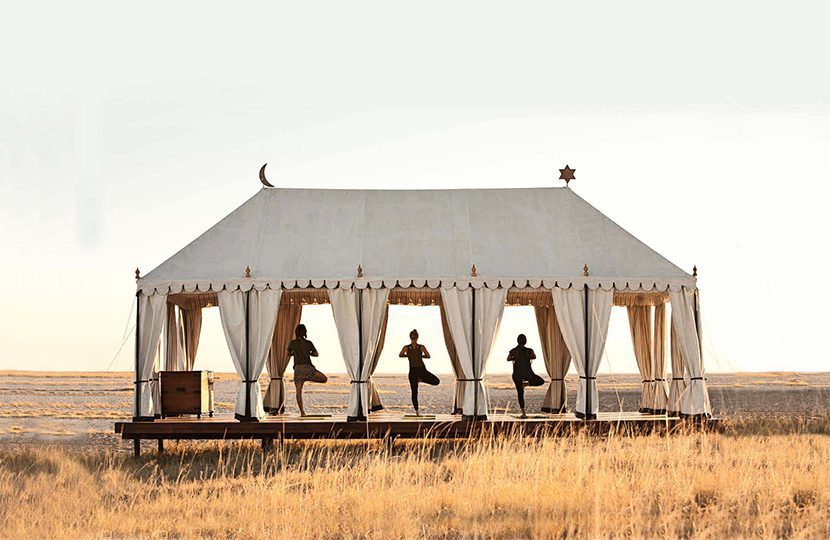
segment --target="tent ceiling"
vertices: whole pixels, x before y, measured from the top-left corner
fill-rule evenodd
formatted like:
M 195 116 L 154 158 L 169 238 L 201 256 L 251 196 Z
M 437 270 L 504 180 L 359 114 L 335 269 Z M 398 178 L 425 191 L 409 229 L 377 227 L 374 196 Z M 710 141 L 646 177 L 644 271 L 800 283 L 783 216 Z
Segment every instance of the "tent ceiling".
M 137 284 L 144 293 L 219 290 L 223 288 L 305 287 L 370 286 L 460 287 L 473 286 L 501 287 L 578 286 L 644 290 L 694 286 L 695 279 L 630 234 L 567 188 L 440 190 L 346 190 L 264 189 L 143 278 Z M 589 265 L 591 278 L 582 277 L 583 264 Z M 478 278 L 470 277 L 471 265 L 477 265 Z M 246 265 L 252 269 L 251 278 L 243 278 Z M 364 279 L 355 274 L 359 264 L 364 270 Z

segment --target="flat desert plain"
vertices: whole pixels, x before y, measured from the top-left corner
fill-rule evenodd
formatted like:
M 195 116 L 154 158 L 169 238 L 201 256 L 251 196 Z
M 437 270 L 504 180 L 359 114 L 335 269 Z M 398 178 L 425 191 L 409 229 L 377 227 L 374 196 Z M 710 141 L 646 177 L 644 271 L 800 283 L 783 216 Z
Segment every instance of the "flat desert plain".
M 110 448 L 116 451 L 128 451 L 131 447 L 113 435 L 113 422 L 131 418 L 134 375 L 130 373 L 76 372 L 33 372 L 0 371 L 0 448 L 42 444 Z M 714 416 L 740 420 L 795 416 L 807 418 L 830 415 L 830 373 L 775 373 L 712 374 L 707 376 Z M 636 411 L 639 405 L 640 377 L 636 375 L 600 376 L 598 380 L 601 411 Z M 348 400 L 349 378 L 342 374 L 334 374 L 326 385 L 308 384 L 304 393 L 308 413 L 343 414 Z M 375 376 L 384 405 L 390 412 L 411 413 L 409 387 L 405 374 Z M 453 375 L 438 375 L 442 383 L 436 387 L 421 384 L 419 398 L 423 413 L 448 413 L 452 403 Z M 493 410 L 518 411 L 515 389 L 509 375 L 495 375 L 486 380 Z M 222 415 L 232 414 L 238 383 L 237 375 L 217 372 L 215 387 L 216 413 Z M 540 411 L 545 387 L 525 389 L 527 412 Z M 287 385 L 287 413 L 296 415 L 297 407 L 289 370 Z M 576 376 L 567 381 L 570 404 L 575 401 Z M 261 382 L 264 389 L 269 380 L 263 375 Z

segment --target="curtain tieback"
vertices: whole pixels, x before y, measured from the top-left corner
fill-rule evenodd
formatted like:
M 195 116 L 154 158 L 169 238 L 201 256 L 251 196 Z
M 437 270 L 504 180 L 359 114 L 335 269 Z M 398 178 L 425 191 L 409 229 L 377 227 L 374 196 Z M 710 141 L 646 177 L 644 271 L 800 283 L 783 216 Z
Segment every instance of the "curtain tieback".
M 157 379 L 140 379 L 142 380 L 137 380 L 133 383 L 135 384 L 148 383 L 155 380 L 159 380 Z
M 681 380 L 680 381 L 684 380 L 684 378 L 682 377 L 674 377 L 670 380 L 675 381 Z
M 370 381 L 366 380 L 351 380 L 351 383 L 354 384 L 368 383 Z
M 552 382 L 563 381 L 566 379 L 562 378 L 551 378 L 550 381 Z
M 705 381 L 706 379 L 703 377 L 693 377 L 689 379 L 692 381 L 697 380 Z
M 656 381 L 653 379 L 650 380 L 642 380 L 643 385 L 644 384 L 648 383 L 652 383 Z
M 596 377 L 589 377 L 579 376 L 580 379 L 591 380 L 596 380 Z
M 270 380 L 283 380 L 283 377 L 270 377 Z
M 665 379 L 661 378 L 658 378 L 654 379 L 654 382 L 665 382 Z
M 247 383 L 251 383 L 258 382 L 259 379 L 249 380 L 244 380 L 244 379 L 240 382 Z
M 481 378 L 465 379 L 459 378 L 455 380 L 461 382 L 479 382 L 484 380 Z

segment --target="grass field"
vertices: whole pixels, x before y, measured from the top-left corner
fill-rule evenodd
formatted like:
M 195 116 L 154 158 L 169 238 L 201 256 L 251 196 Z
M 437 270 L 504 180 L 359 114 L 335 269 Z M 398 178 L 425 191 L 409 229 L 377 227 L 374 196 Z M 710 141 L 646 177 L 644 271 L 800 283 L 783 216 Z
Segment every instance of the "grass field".
M 537 537 L 830 537 L 830 418 L 817 416 L 808 421 L 765 419 L 731 423 L 724 432 L 641 437 L 616 436 L 533 439 L 510 438 L 452 442 L 423 440 L 396 444 L 391 453 L 382 442 L 293 442 L 264 455 L 255 443 L 172 443 L 161 457 L 150 453 L 138 461 L 104 448 L 87 451 L 56 448 L 30 448 L 14 451 L 0 449 L 0 536 L 7 538 L 50 537 L 177 537 L 184 536 L 325 538 L 344 537 L 392 538 Z

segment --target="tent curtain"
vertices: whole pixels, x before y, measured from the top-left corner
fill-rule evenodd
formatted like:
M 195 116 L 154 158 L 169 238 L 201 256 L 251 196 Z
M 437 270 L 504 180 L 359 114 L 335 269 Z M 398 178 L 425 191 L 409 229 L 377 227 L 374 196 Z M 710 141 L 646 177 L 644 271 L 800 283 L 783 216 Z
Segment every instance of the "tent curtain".
M 441 289 L 442 299 L 448 325 L 452 335 L 458 357 L 464 384 L 462 407 L 464 416 L 486 418 L 488 407 L 488 398 L 483 380 L 487 360 L 503 313 L 508 289 L 501 288 L 493 290 L 486 288 L 476 290 L 469 288 L 462 290 L 454 289 Z M 473 294 L 475 294 L 475 325 L 473 329 Z M 471 353 L 473 347 L 473 336 L 475 340 L 475 359 Z
M 199 345 L 202 323 L 202 308 L 197 307 L 193 308 L 180 308 L 179 312 L 180 322 L 182 328 L 183 342 L 184 362 L 183 369 L 189 371 L 194 369 L 197 350 Z
M 565 379 L 571 360 L 571 356 L 560 330 L 554 307 L 550 306 L 535 306 L 536 321 L 541 342 L 546 370 L 551 380 L 542 405 L 542 411 L 549 413 L 558 413 L 566 410 L 567 390 Z
M 652 374 L 654 380 L 652 393 L 653 399 L 650 405 L 653 414 L 663 414 L 667 411 L 668 397 L 668 389 L 666 381 L 666 368 L 667 346 L 668 345 L 667 332 L 666 303 L 654 305 L 653 329 Z
M 447 350 L 452 368 L 455 378 L 453 401 L 452 414 L 462 414 L 462 409 L 465 383 L 458 379 L 464 379 L 463 371 L 449 325 L 443 301 L 440 302 L 440 314 L 445 345 Z
M 183 370 L 184 360 L 184 332 L 182 324 L 182 319 L 180 315 L 179 310 L 175 304 L 168 302 L 166 305 L 166 313 L 164 333 L 165 337 L 164 358 L 164 369 L 168 371 L 179 371 Z
M 162 294 L 145 295 L 139 293 L 138 300 L 138 340 L 136 385 L 136 392 L 134 404 L 134 410 L 136 418 L 151 418 L 160 413 L 158 374 L 158 348 L 162 331 L 166 317 L 167 296 Z
M 682 353 L 680 351 L 680 345 L 676 333 L 674 325 L 670 323 L 670 340 L 671 362 L 671 379 L 669 385 L 669 393 L 667 411 L 670 416 L 680 416 L 680 399 L 686 388 L 686 383 L 684 377 L 685 371 Z
M 613 299 L 613 291 L 606 291 L 602 289 L 591 290 L 588 294 L 588 327 L 590 340 L 588 350 L 588 363 L 586 367 L 585 326 L 585 290 L 553 288 L 552 292 L 555 309 L 564 340 L 571 355 L 580 378 L 575 409 L 576 417 L 586 418 L 586 392 L 590 381 L 591 397 L 591 410 L 587 412 L 587 417 L 594 417 L 598 410 L 598 394 L 595 379 L 604 350 Z
M 378 365 L 385 341 L 388 319 L 389 306 L 387 302 L 381 325 L 380 333 L 375 351 L 371 361 L 371 367 L 369 373 L 369 404 L 370 402 L 369 412 L 375 412 L 384 409 L 377 386 L 372 377 Z
M 268 288 L 261 291 L 252 288 L 249 292 L 223 290 L 217 294 L 221 320 L 231 356 L 241 380 L 236 402 L 235 411 L 237 419 L 242 420 L 260 419 L 265 417 L 261 388 L 258 380 L 265 366 L 274 333 L 281 291 Z
M 641 396 L 639 412 L 650 413 L 655 393 L 652 355 L 653 347 L 652 307 L 648 306 L 628 306 L 627 310 L 631 335 L 635 357 L 642 380 Z
M 711 416 L 711 409 L 706 382 L 704 378 L 704 370 L 694 309 L 694 293 L 684 287 L 681 291 L 670 291 L 672 310 L 672 324 L 678 343 L 678 349 L 682 356 L 685 369 L 688 374 L 688 383 L 687 387 L 680 397 L 680 413 L 684 416 Z
M 372 363 L 380 338 L 384 319 L 387 312 L 387 302 L 389 290 L 384 288 L 359 290 L 349 289 L 336 289 L 328 291 L 346 369 L 351 379 L 351 385 L 347 415 L 348 421 L 363 420 L 367 418 L 370 400 L 369 381 Z M 358 339 L 362 333 L 362 345 L 363 359 L 362 366 L 360 358 L 361 344 Z M 362 313 L 362 332 L 358 322 L 359 313 Z
M 295 330 L 301 319 L 302 311 L 302 305 L 281 303 L 278 310 L 277 319 L 266 366 L 269 377 L 269 383 L 265 394 L 263 406 L 266 412 L 272 414 L 282 414 L 285 409 L 285 397 L 286 389 L 284 379 L 284 375 L 290 360 L 290 356 L 288 352 L 288 345 L 295 335 Z

